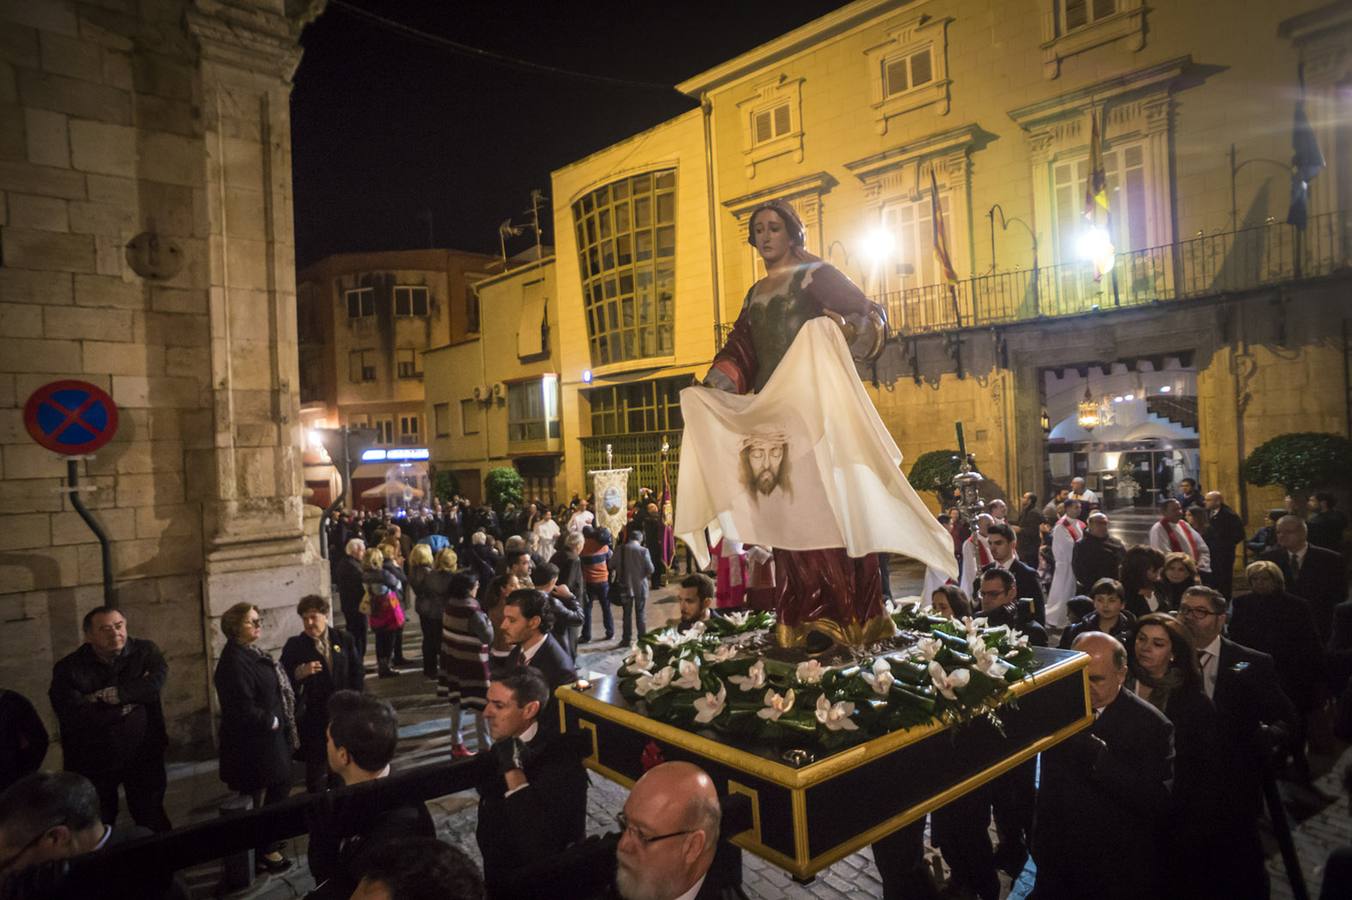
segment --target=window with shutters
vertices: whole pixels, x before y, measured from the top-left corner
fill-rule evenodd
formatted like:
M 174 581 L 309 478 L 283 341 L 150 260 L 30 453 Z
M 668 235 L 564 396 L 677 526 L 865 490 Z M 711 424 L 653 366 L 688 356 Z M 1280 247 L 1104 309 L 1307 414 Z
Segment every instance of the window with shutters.
M 397 348 L 396 353 L 396 363 L 397 377 L 401 379 L 415 379 L 422 376 L 422 365 L 421 354 L 414 348 Z
M 738 113 L 742 121 L 743 147 L 746 158 L 748 177 L 755 177 L 757 165 L 770 159 L 791 154 L 794 162 L 803 162 L 803 134 L 801 112 L 803 79 L 778 76 L 753 86 L 751 95 L 737 103 Z
M 460 400 L 461 422 L 461 434 L 466 436 L 480 433 L 483 421 L 483 411 L 477 400 L 470 399 Z
M 1145 0 L 1038 0 L 1042 31 L 1041 47 L 1044 78 L 1054 79 L 1059 76 L 1062 61 L 1078 54 L 1118 42 L 1124 43 L 1127 50 L 1137 53 L 1146 47 Z
M 933 47 L 927 47 L 921 50 L 907 53 L 890 59 L 884 64 L 884 96 L 890 98 L 931 83 L 933 79 Z
M 868 74 L 870 103 L 875 113 L 875 126 L 879 134 L 887 134 L 894 118 L 916 110 L 928 108 L 939 115 L 947 115 L 950 107 L 950 81 L 947 69 L 947 36 L 950 17 L 917 16 L 909 12 L 890 26 L 883 41 L 864 50 L 864 57 Z
M 360 383 L 373 382 L 377 380 L 376 360 L 376 352 L 371 349 L 352 350 L 349 354 L 349 380 L 353 383 Z
M 394 299 L 395 315 L 403 317 L 427 317 L 429 310 L 429 291 L 427 287 L 419 286 L 395 286 L 394 291 Z
M 1061 7 L 1061 21 L 1063 34 L 1099 21 L 1117 12 L 1117 0 L 1059 0 Z
M 554 375 L 546 375 L 541 378 L 509 384 L 507 400 L 508 416 L 508 444 L 559 438 L 560 433 L 559 424 L 558 381 Z

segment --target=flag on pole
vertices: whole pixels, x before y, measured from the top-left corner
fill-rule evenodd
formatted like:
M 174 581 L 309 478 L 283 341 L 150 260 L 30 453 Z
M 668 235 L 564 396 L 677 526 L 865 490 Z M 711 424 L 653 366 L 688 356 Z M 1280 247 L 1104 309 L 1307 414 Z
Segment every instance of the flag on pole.
M 1090 256 L 1094 264 L 1095 282 L 1100 281 L 1103 275 L 1111 269 L 1115 260 L 1115 249 L 1112 245 L 1109 227 L 1110 211 L 1106 174 L 1102 149 L 1102 139 L 1096 111 L 1091 108 L 1091 127 L 1088 166 L 1089 170 L 1085 190 L 1083 215 L 1086 221 L 1086 255 Z
M 667 453 L 662 454 L 662 487 L 660 503 L 660 510 L 662 525 L 662 545 L 660 549 L 661 557 L 665 566 L 670 567 L 675 554 L 675 540 L 672 496 L 669 479 Z
M 937 182 L 933 166 L 930 167 L 931 184 L 931 211 L 933 231 L 933 252 L 944 282 L 951 285 L 957 282 L 958 278 L 952 262 L 937 186 Z
M 1308 218 L 1308 207 L 1309 183 L 1325 166 L 1325 161 L 1319 148 L 1316 136 L 1305 111 L 1305 87 L 1302 61 L 1298 66 L 1299 93 L 1294 112 L 1292 141 L 1293 145 L 1291 200 L 1286 222 L 1304 231 Z

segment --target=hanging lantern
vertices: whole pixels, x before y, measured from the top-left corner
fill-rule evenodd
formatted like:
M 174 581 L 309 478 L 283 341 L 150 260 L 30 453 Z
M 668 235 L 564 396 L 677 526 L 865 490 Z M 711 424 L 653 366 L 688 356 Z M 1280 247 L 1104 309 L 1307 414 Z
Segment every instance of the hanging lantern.
M 1051 422 L 1048 410 L 1044 407 L 1043 407 L 1040 414 L 1040 425 L 1044 435 L 1049 434 L 1051 430 Z
M 1077 410 L 1077 424 L 1086 431 L 1091 431 L 1101 423 L 1101 416 L 1099 405 L 1093 398 L 1087 384 L 1083 400 L 1079 402 Z

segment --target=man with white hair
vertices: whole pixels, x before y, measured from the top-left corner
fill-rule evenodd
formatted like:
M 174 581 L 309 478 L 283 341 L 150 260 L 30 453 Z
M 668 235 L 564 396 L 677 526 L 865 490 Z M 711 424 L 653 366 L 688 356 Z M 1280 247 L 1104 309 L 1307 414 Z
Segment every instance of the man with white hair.
M 1287 591 L 1305 599 L 1309 604 L 1321 642 L 1327 644 L 1332 636 L 1335 606 L 1347 600 L 1348 592 L 1345 561 L 1342 554 L 1309 543 L 1307 524 L 1296 515 L 1286 515 L 1278 520 L 1275 527 L 1278 548 L 1262 555 L 1261 559 L 1276 563 L 1281 569 L 1285 579 Z
M 367 645 L 368 617 L 359 609 L 365 593 L 362 577 L 363 573 L 362 560 L 366 551 L 366 542 L 360 538 L 352 538 L 346 543 L 344 557 L 337 563 L 334 581 L 339 592 L 340 604 L 344 617 L 345 629 L 355 640 L 359 660 L 364 659 Z
M 718 845 L 721 810 L 713 782 L 703 770 L 688 762 L 666 762 L 651 769 L 637 781 L 616 820 L 622 832 L 616 851 L 616 887 L 623 900 L 710 900 L 721 895 L 722 888 L 707 877 Z

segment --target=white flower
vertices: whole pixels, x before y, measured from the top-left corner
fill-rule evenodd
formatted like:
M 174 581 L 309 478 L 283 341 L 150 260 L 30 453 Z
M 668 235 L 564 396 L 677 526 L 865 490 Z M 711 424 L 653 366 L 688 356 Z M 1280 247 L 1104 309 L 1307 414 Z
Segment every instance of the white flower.
M 694 700 L 694 706 L 697 711 L 695 721 L 701 724 L 708 724 L 723 711 L 726 701 L 726 687 L 720 680 L 717 694 L 707 693 L 701 698 Z
M 955 690 L 965 687 L 970 679 L 970 672 L 966 669 L 959 668 L 948 674 L 940 663 L 935 661 L 930 663 L 928 670 L 934 685 L 941 693 L 945 697 L 951 700 L 957 700 Z
M 702 621 L 693 622 L 683 633 L 678 632 L 676 639 L 676 645 L 696 641 L 703 637 L 706 629 L 706 624 Z
M 698 690 L 700 686 L 700 667 L 696 661 L 689 659 L 681 659 L 678 663 L 679 677 L 672 681 L 673 686 L 689 690 Z
M 885 658 L 879 657 L 875 661 L 871 672 L 862 672 L 861 676 L 872 688 L 875 693 L 884 696 L 888 694 L 895 680 L 890 665 Z
M 784 714 L 791 710 L 795 701 L 795 694 L 792 688 L 783 695 L 778 694 L 772 689 L 768 689 L 764 699 L 765 708 L 758 710 L 757 715 L 762 718 L 772 721 L 776 721 Z
M 645 696 L 652 692 L 662 690 L 670 684 L 676 672 L 671 666 L 667 666 L 653 674 L 644 674 L 639 676 L 635 685 L 635 692 L 641 697 Z
M 665 628 L 653 638 L 658 643 L 667 647 L 673 647 L 677 645 L 681 636 L 674 628 Z
M 745 611 L 739 612 L 731 612 L 723 614 L 723 618 L 731 625 L 738 629 L 745 627 L 749 617 L 749 612 Z
M 1016 631 L 1010 631 L 1010 637 L 1007 642 L 1008 648 L 1004 655 L 1009 658 L 1015 656 L 1028 647 L 1029 643 L 1027 635 Z
M 743 691 L 753 691 L 765 687 L 766 681 L 765 667 L 762 660 L 757 660 L 750 668 L 745 676 L 730 676 L 728 680 L 735 684 Z
M 888 615 L 895 615 L 901 612 L 915 612 L 920 610 L 921 606 L 921 598 L 917 596 L 911 596 L 884 601 L 884 608 Z
M 932 637 L 926 637 L 921 639 L 916 643 L 916 648 L 924 661 L 933 661 L 944 648 L 944 644 L 940 639 Z
M 719 663 L 724 662 L 736 656 L 738 651 L 736 646 L 724 643 L 720 645 L 713 650 L 705 653 L 704 658 L 705 662 L 712 663 Z
M 653 662 L 653 656 L 648 646 L 640 646 L 625 659 L 626 664 L 625 673 L 638 675 L 649 673 Z
M 812 659 L 797 665 L 795 672 L 795 676 L 798 681 L 807 684 L 816 684 L 820 683 L 826 671 L 818 660 Z
M 968 645 L 974 659 L 974 669 L 993 678 L 1002 679 L 1009 666 L 1001 660 L 997 651 L 986 646 L 984 642 L 979 638 L 969 638 Z
M 858 726 L 850 718 L 854 712 L 854 703 L 843 701 L 833 704 L 822 694 L 818 699 L 815 713 L 818 720 L 830 731 L 838 731 L 843 730 L 850 731 L 857 730 Z
M 987 624 L 987 619 L 983 617 L 974 618 L 970 617 L 964 617 L 962 622 L 969 638 L 980 634 L 981 630 L 985 628 Z

